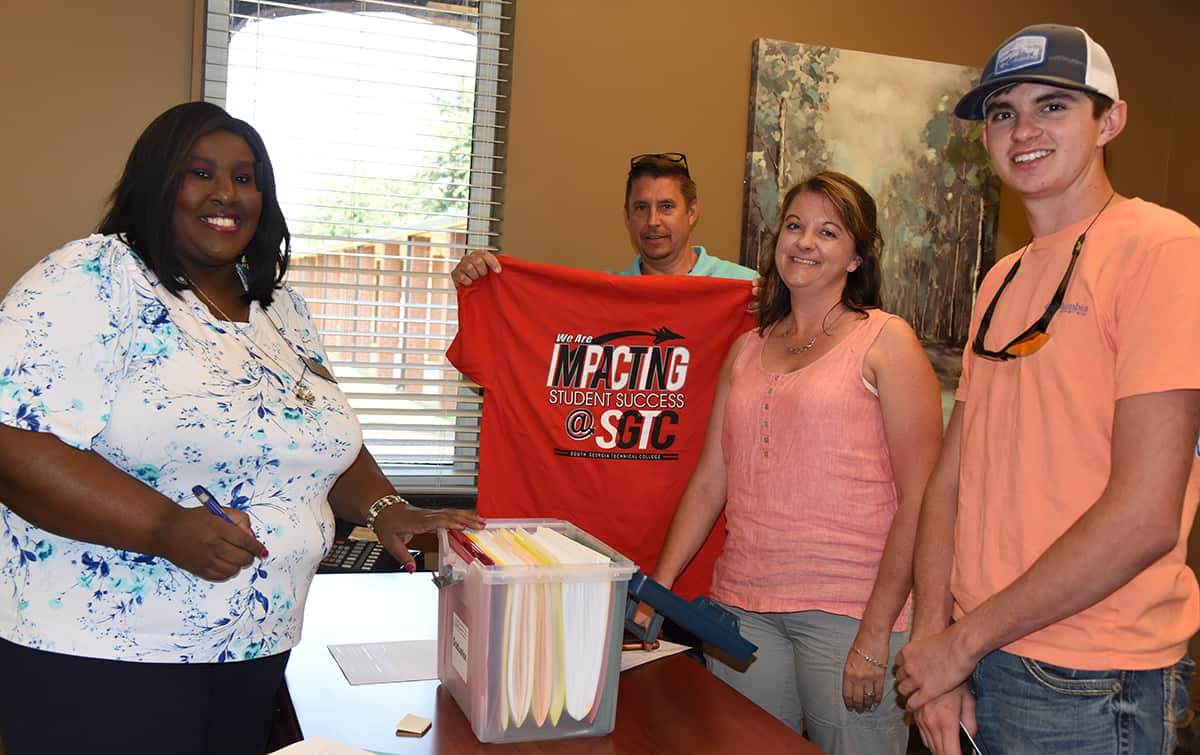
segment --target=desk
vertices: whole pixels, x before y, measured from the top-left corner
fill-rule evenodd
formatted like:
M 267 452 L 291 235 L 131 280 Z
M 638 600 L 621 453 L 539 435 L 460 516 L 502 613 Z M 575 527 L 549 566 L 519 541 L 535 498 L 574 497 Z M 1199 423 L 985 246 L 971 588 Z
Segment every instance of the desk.
M 302 643 L 293 650 L 285 677 L 299 725 L 306 736 L 322 736 L 373 751 L 403 755 L 421 753 L 456 754 L 491 752 L 576 754 L 695 753 L 753 751 L 760 754 L 819 755 L 820 750 L 707 672 L 696 662 L 679 654 L 620 674 L 615 731 L 605 737 L 487 745 L 478 743 L 457 703 L 436 681 L 350 686 L 326 647 L 330 644 L 431 639 L 437 637 L 437 592 L 428 573 L 317 575 L 307 600 Z M 407 712 L 433 719 L 432 730 L 420 740 L 394 737 L 394 724 Z

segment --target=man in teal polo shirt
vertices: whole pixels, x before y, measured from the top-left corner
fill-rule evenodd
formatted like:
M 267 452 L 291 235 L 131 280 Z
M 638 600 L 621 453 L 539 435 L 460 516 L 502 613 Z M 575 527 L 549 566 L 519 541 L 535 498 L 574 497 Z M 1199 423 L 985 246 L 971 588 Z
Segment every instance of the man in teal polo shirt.
M 699 208 L 696 185 L 690 176 L 685 155 L 679 153 L 641 154 L 632 158 L 626 184 L 625 203 L 626 224 L 633 242 L 639 251 L 629 268 L 615 273 L 621 275 L 687 275 L 752 280 L 758 277 L 754 270 L 708 254 L 703 247 L 691 245 L 691 232 L 698 218 Z M 489 272 L 501 272 L 500 262 L 494 254 L 483 250 L 467 254 L 450 274 L 456 285 L 468 285 Z

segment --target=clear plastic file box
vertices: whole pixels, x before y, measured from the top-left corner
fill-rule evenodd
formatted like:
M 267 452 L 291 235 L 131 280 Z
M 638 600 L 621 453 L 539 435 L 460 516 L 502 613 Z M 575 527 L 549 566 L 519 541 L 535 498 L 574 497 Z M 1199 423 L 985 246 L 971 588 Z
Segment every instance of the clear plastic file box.
M 607 735 L 614 727 L 627 587 L 637 565 L 569 522 L 549 519 L 490 519 L 486 531 L 511 530 L 534 536 L 543 527 L 601 554 L 603 563 L 569 564 L 487 565 L 439 530 L 439 574 L 438 675 L 468 719 L 480 742 L 509 742 Z

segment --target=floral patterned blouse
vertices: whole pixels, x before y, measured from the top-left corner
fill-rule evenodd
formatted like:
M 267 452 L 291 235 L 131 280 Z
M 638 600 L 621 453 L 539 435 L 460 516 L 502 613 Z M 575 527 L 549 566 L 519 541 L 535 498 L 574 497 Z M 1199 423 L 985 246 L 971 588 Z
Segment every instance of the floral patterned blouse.
M 308 372 L 302 381 L 316 394 L 312 407 L 293 396 L 294 383 L 304 370 L 298 352 L 324 363 L 319 337 L 302 298 L 285 285 L 267 311 L 253 302 L 248 324 L 217 320 L 189 290 L 176 297 L 165 290 L 136 254 L 117 237 L 94 235 L 59 248 L 19 279 L 0 305 L 0 422 L 17 428 L 52 433 L 71 447 L 93 451 L 182 506 L 197 506 L 191 487 L 203 484 L 222 504 L 244 510 L 270 555 L 223 583 L 206 582 L 162 558 L 59 537 L 22 519 L 0 501 L 0 638 L 26 646 L 82 656 L 144 662 L 219 662 L 249 659 L 283 652 L 299 642 L 303 607 L 311 579 L 333 536 L 333 518 L 326 498 L 333 484 L 357 457 L 362 440 L 360 427 L 338 386 Z

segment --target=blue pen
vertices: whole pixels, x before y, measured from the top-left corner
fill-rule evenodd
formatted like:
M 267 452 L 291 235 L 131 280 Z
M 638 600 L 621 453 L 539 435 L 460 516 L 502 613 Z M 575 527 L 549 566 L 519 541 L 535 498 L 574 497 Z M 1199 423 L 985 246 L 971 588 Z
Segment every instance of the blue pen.
M 201 485 L 195 485 L 192 489 L 194 496 L 213 514 L 225 521 L 231 524 L 235 524 L 223 510 L 215 498 L 206 488 Z
M 228 523 L 238 527 L 229 517 L 218 503 L 216 498 L 206 488 L 201 485 L 195 485 L 192 489 L 193 494 L 202 504 L 211 513 Z M 259 555 L 260 558 L 266 559 L 269 554 L 265 546 Z

